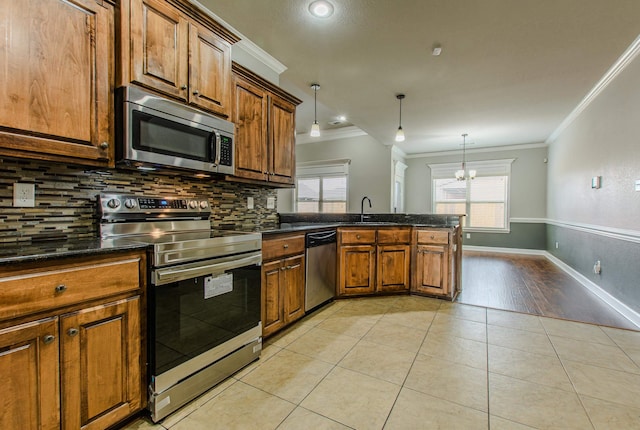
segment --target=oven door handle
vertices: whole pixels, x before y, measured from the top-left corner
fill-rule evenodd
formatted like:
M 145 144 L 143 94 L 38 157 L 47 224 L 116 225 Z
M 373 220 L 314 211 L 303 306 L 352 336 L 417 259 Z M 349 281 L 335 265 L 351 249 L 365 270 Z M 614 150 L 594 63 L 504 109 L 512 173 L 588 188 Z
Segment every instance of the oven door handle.
M 239 258 L 229 257 L 210 263 L 206 261 L 199 263 L 193 263 L 172 268 L 164 268 L 156 269 L 152 274 L 154 282 L 156 286 L 193 278 L 201 276 L 205 276 L 224 272 L 228 270 L 252 265 L 261 264 L 262 260 L 262 256 L 260 252 L 246 257 Z

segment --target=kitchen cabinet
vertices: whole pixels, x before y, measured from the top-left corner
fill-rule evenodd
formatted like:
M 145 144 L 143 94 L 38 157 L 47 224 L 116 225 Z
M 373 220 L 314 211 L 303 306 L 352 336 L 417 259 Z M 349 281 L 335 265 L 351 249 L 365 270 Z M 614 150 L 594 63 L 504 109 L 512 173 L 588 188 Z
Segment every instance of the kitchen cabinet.
M 5 394 L 0 415 L 0 428 L 85 429 L 103 429 L 113 425 L 139 411 L 145 406 L 145 365 L 143 327 L 141 318 L 145 275 L 145 255 L 136 251 L 113 256 L 51 261 L 44 264 L 25 263 L 2 269 L 0 273 L 0 302 L 8 304 L 0 310 L 0 371 Z
M 410 280 L 410 227 L 377 228 L 338 228 L 339 253 L 338 286 L 338 295 L 343 296 L 395 292 L 405 292 L 409 290 Z
M 414 275 L 411 288 L 412 292 L 436 296 L 453 300 L 458 293 L 460 280 L 459 265 L 460 252 L 459 239 L 459 228 L 442 230 L 432 229 L 422 229 L 416 228 L 413 233 L 413 248 L 415 264 Z
M 121 31 L 123 40 L 121 45 L 122 55 L 121 85 L 126 85 L 130 82 L 152 89 L 183 102 L 225 118 L 231 116 L 231 44 L 237 42 L 238 38 L 227 31 L 185 2 L 156 0 L 124 0 L 121 7 L 122 27 Z
M 114 81 L 114 5 L 108 0 L 58 0 L 17 2 L 10 0 L 0 0 L 0 27 L 3 32 L 0 55 L 5 61 L 0 73 L 0 156 L 36 159 L 76 164 L 113 167 L 114 159 L 113 93 Z
M 262 298 L 262 313 L 263 335 L 265 338 L 304 316 L 305 276 L 304 234 L 290 234 L 269 238 L 263 238 Z
M 233 63 L 234 98 L 233 121 L 236 125 L 235 148 L 235 177 L 247 180 L 265 182 L 275 186 L 290 186 L 294 184 L 295 176 L 295 108 L 301 101 L 240 65 Z

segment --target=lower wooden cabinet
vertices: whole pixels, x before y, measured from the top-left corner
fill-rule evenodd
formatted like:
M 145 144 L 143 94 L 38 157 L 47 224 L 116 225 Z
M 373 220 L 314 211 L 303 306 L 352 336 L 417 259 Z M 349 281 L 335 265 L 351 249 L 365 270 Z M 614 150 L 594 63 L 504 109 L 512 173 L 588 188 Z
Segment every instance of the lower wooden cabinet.
M 262 316 L 263 334 L 265 338 L 305 315 L 305 270 L 304 235 L 297 234 L 290 236 L 282 236 L 269 240 L 263 240 L 263 260 L 271 260 L 263 263 L 262 272 Z
M 419 229 L 414 229 L 412 240 L 414 265 L 413 266 L 413 276 L 411 288 L 412 292 L 436 296 L 453 300 L 459 291 L 460 278 L 459 267 L 456 263 L 461 257 L 461 248 L 459 244 L 460 228 L 443 230 Z
M 347 227 L 338 229 L 339 245 L 338 294 L 342 296 L 397 292 L 405 292 L 409 290 L 410 284 L 410 267 L 411 255 L 409 227 L 376 228 L 357 228 Z
M 145 359 L 143 353 L 142 295 L 145 279 L 145 253 L 128 253 L 121 257 L 98 257 L 5 267 L 0 272 L 1 296 L 12 304 L 7 312 L 0 314 L 0 376 L 4 394 L 0 403 L 0 429 L 106 429 L 145 407 Z

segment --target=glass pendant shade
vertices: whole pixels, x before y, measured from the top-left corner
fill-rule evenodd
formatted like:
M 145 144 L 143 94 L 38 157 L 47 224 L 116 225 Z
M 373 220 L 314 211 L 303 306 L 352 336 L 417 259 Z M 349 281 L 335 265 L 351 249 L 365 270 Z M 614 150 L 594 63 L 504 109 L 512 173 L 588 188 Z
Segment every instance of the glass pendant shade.
M 465 173 L 463 169 L 462 169 L 455 171 L 455 176 L 458 181 L 461 181 L 465 179 Z
M 399 127 L 396 133 L 395 137 L 395 141 L 397 142 L 401 142 L 405 140 L 405 135 L 403 130 L 402 127 Z
M 477 171 L 472 169 L 468 171 L 468 175 L 470 179 L 475 179 Z
M 315 121 L 312 125 L 310 133 L 311 138 L 312 137 L 319 137 L 320 135 L 320 130 L 319 125 L 317 121 Z

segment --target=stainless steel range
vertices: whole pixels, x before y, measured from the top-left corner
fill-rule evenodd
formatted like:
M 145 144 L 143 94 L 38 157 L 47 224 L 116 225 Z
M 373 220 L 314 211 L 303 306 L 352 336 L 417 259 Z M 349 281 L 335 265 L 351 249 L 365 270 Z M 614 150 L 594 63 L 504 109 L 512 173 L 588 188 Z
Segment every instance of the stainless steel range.
M 114 194 L 101 194 L 98 199 L 101 213 L 100 230 L 102 241 L 147 243 L 150 247 L 150 259 L 148 297 L 149 406 L 153 421 L 158 421 L 216 384 L 259 357 L 262 348 L 260 310 L 261 266 L 261 233 L 210 229 L 210 207 L 206 198 L 182 198 L 148 197 Z

